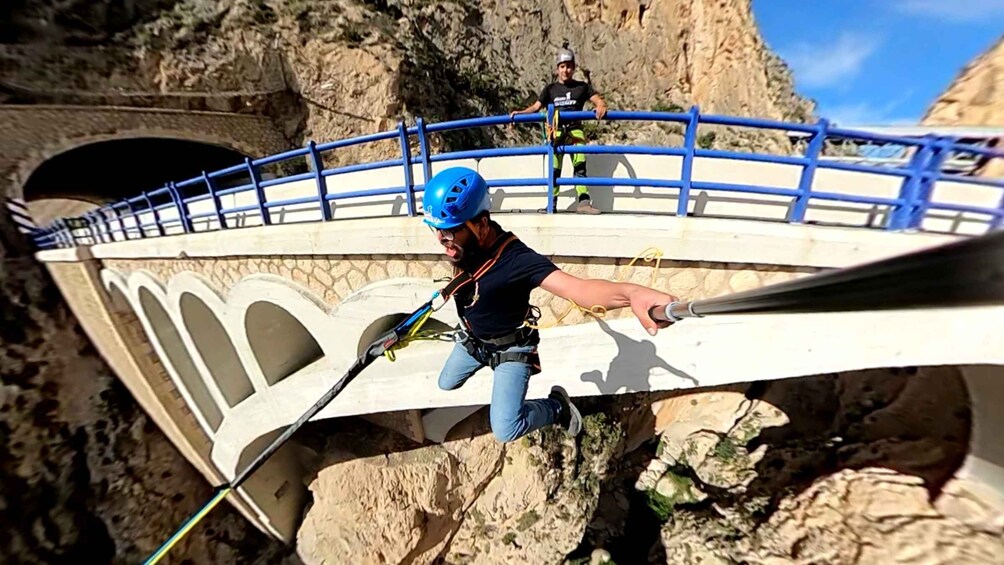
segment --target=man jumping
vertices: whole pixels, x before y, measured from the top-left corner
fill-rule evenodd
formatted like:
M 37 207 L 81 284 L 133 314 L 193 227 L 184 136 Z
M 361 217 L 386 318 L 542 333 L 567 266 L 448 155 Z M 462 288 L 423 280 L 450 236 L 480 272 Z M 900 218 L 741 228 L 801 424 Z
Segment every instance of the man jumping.
M 550 104 L 555 106 L 556 111 L 582 111 L 587 100 L 594 105 L 597 119 L 602 119 L 607 111 L 606 104 L 599 94 L 594 91 L 590 83 L 580 81 L 573 78 L 576 67 L 575 54 L 566 46 L 558 51 L 556 62 L 558 80 L 546 86 L 542 91 L 536 101 L 525 109 L 510 112 L 511 118 L 518 114 L 534 113 Z M 585 134 L 577 122 L 566 122 L 556 131 L 552 132 L 553 137 L 552 142 L 557 146 L 586 144 Z M 578 196 L 577 213 L 597 214 L 601 212 L 593 206 L 586 186 L 578 185 L 574 188 Z M 586 178 L 586 155 L 582 153 L 571 153 L 574 177 L 579 178 Z M 559 177 L 563 166 L 563 156 L 559 155 L 554 160 L 553 178 Z M 555 186 L 552 198 L 557 202 L 558 187 Z
M 538 286 L 555 295 L 587 307 L 598 305 L 610 310 L 629 306 L 651 335 L 655 335 L 659 325 L 648 316 L 649 308 L 677 301 L 672 295 L 639 285 L 594 279 L 584 280 L 563 272 L 548 259 L 532 250 L 490 218 L 490 202 L 487 182 L 475 171 L 461 166 L 441 171 L 427 182 L 423 199 L 424 221 L 432 230 L 458 275 L 465 273 L 467 282 L 453 294 L 459 316 L 463 322 L 461 337 L 445 364 L 437 382 L 446 391 L 459 388 L 479 369 L 489 365 L 494 372 L 490 417 L 493 434 L 502 442 L 513 441 L 537 429 L 557 423 L 572 437 L 581 431 L 581 416 L 562 387 L 555 385 L 547 399 L 526 401 L 529 378 L 541 370 L 537 347 L 540 341 L 538 331 L 527 326 L 526 321 L 535 319 L 529 300 L 530 292 Z

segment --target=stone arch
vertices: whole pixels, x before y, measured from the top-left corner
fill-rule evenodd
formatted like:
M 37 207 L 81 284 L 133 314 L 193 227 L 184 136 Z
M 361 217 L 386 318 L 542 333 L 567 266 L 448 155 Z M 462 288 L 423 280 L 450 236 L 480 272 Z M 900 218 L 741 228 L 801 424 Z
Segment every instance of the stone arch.
M 139 271 L 131 274 L 128 280 L 130 298 L 152 345 L 184 398 L 207 434 L 212 438 L 223 422 L 223 415 L 220 407 L 223 401 L 217 398 L 219 392 L 210 389 L 209 385 L 199 372 L 184 340 L 183 331 L 175 321 L 169 310 L 166 294 L 160 284 L 147 272 Z
M 202 415 L 211 429 L 215 432 L 222 422 L 223 416 L 198 372 L 179 335 L 178 330 L 163 305 L 147 288 L 142 287 L 137 290 L 140 307 L 148 321 L 154 335 L 159 343 L 168 363 L 173 367 L 191 396 L 195 406 Z
M 262 300 L 254 302 L 248 307 L 244 317 L 244 327 L 251 350 L 269 385 L 274 385 L 300 369 L 322 358 L 324 354 L 318 342 L 307 328 L 285 308 L 272 302 Z
M 191 338 L 195 348 L 205 364 L 207 371 L 216 383 L 227 404 L 231 407 L 235 406 L 255 392 L 253 386 L 241 361 L 231 338 L 218 317 L 201 298 L 191 292 L 183 292 L 180 297 L 178 304 L 182 320 Z
M 22 133 L 12 151 L 0 159 L 0 171 L 9 181 L 4 191 L 9 198 L 24 198 L 24 185 L 35 170 L 45 162 L 62 153 L 88 145 L 107 141 L 146 138 L 165 138 L 223 147 L 246 156 L 257 157 L 289 149 L 289 141 L 270 118 L 246 114 L 89 106 L 44 106 L 21 106 L 0 108 L 0 121 L 9 118 L 16 133 Z M 136 187 L 138 192 L 156 187 Z
M 254 385 L 259 392 L 266 391 L 279 381 L 269 382 L 269 378 L 276 378 L 281 373 L 309 358 L 331 358 L 332 353 L 337 351 L 336 344 L 346 341 L 331 333 L 327 323 L 328 306 L 309 290 L 276 275 L 254 274 L 242 279 L 231 288 L 227 296 L 225 314 L 225 326 L 231 329 L 231 337 Z M 261 333 L 253 340 L 248 328 L 248 314 L 256 303 L 265 303 L 273 305 L 280 309 L 283 322 L 298 332 L 300 346 L 295 344 L 293 353 L 283 352 L 273 344 L 268 350 L 279 356 L 271 361 L 270 377 L 266 378 L 267 368 L 260 365 L 259 354 L 266 352 L 261 347 Z M 259 304 L 251 321 L 252 325 L 267 321 L 269 314 L 274 314 L 278 311 L 265 305 Z M 319 351 L 321 356 L 314 357 Z

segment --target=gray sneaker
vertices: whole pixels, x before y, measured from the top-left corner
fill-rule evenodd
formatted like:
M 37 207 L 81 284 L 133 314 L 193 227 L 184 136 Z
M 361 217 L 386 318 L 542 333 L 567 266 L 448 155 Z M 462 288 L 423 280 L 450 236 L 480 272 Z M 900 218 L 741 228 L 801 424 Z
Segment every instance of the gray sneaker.
M 571 401 L 569 396 L 563 387 L 555 385 L 550 391 L 549 398 L 558 402 L 560 406 L 556 423 L 563 428 L 566 434 L 570 437 L 575 437 L 581 432 L 582 426 L 582 418 L 580 413 Z
M 581 200 L 578 204 L 576 210 L 577 213 L 587 214 L 592 215 L 601 214 L 600 210 L 592 206 L 591 200 Z

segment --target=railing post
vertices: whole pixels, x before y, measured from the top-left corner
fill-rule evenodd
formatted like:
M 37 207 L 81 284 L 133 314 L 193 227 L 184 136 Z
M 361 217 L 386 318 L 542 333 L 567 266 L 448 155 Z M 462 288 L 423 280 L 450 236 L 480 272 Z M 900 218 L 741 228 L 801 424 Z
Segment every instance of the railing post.
M 270 217 L 266 205 L 264 191 L 260 184 L 260 177 L 250 157 L 246 157 L 245 162 L 249 175 L 256 196 L 258 208 L 263 226 L 271 225 Z
M 323 174 L 323 162 L 319 153 L 316 148 L 316 143 L 311 139 L 307 144 L 310 162 L 314 172 L 322 221 L 330 221 L 332 218 L 331 209 L 327 200 L 327 194 L 326 181 Z
M 677 217 L 685 217 L 688 215 L 689 203 L 689 195 L 692 184 L 692 178 L 693 162 L 695 154 L 696 141 L 699 122 L 699 107 L 696 105 L 692 105 L 688 112 L 688 121 L 685 133 L 684 147 L 685 151 L 682 164 L 681 173 L 681 187 L 679 193 L 677 212 Z
M 81 217 L 85 224 L 91 240 L 91 246 L 100 243 L 98 227 L 96 225 L 95 211 L 92 211 L 85 214 Z
M 205 171 L 202 171 L 202 177 L 209 193 L 213 204 L 216 218 L 218 222 L 219 229 L 223 230 L 227 228 L 225 218 L 225 216 L 222 211 L 222 205 L 215 182 Z
M 90 239 L 90 244 L 93 244 L 95 237 L 94 230 L 90 219 L 91 215 L 91 212 L 87 212 L 76 218 L 81 224 L 81 229 L 85 230 L 86 233 L 80 238 L 86 245 Z
M 422 162 L 424 180 L 423 184 L 427 184 L 432 176 L 431 167 L 431 159 L 429 143 L 424 118 L 418 116 L 417 124 L 418 137 Z
M 142 196 L 153 216 L 154 224 L 157 229 L 158 236 L 164 236 L 164 230 L 161 224 L 159 214 L 152 202 L 150 198 L 148 193 L 144 191 L 142 194 Z M 140 219 L 138 223 L 142 223 Z
M 999 202 L 997 212 L 991 219 L 990 227 L 990 231 L 996 230 L 1001 228 L 1004 224 L 1004 195 L 1003 193 Z
M 102 243 L 108 242 L 111 237 L 111 231 L 108 222 L 107 209 L 105 205 L 97 209 L 97 213 L 100 223 L 101 228 L 99 229 L 100 239 Z
M 933 143 L 930 157 L 927 162 L 922 172 L 915 204 L 911 210 L 907 227 L 913 228 L 919 226 L 923 221 L 928 209 L 933 190 L 937 182 L 937 178 L 940 173 L 944 162 L 951 150 L 951 146 L 955 139 L 951 138 L 937 138 Z
M 899 205 L 894 207 L 888 223 L 887 230 L 899 230 L 904 229 L 910 224 L 913 207 L 919 193 L 924 170 L 932 152 L 933 136 L 927 135 L 924 139 L 922 144 L 918 146 L 909 164 L 910 175 L 905 177 L 898 196 L 903 202 Z
M 126 239 L 124 223 L 123 222 L 120 214 L 117 208 L 117 203 L 113 202 L 109 204 L 109 209 L 112 213 L 115 219 L 119 225 L 119 230 L 121 230 L 123 235 L 123 239 Z M 113 242 L 117 241 L 116 234 L 110 230 L 109 234 L 112 241 Z
M 94 212 L 93 218 L 95 222 L 95 230 L 97 235 L 97 239 L 96 243 L 106 243 L 104 227 L 105 227 L 105 221 L 103 209 L 99 207 Z
M 66 229 L 67 238 L 66 239 L 67 247 L 76 247 L 78 244 L 78 238 L 72 223 L 72 219 L 64 220 L 64 225 Z
M 179 217 L 180 222 L 184 233 L 188 234 L 193 232 L 192 226 L 189 218 L 183 198 L 174 182 L 169 182 L 166 186 L 173 201 L 174 201 Z
M 68 232 L 65 226 L 65 219 L 60 219 L 55 222 L 55 231 L 54 240 L 56 243 L 56 247 L 60 248 L 69 236 Z
M 124 202 L 128 210 L 129 216 L 133 221 L 141 239 L 145 237 L 144 231 L 140 224 L 139 218 L 136 216 L 134 207 L 130 201 L 127 197 L 123 202 Z M 127 229 L 125 232 L 127 240 L 133 239 L 129 235 Z
M 76 222 L 77 218 L 67 218 L 69 219 L 64 219 L 63 223 L 66 228 L 67 237 L 67 241 L 68 247 L 74 247 L 78 246 L 78 236 L 76 232 Z
M 555 188 L 556 184 L 555 165 L 555 145 L 553 141 L 553 136 L 557 133 L 551 130 L 551 136 L 545 135 L 544 142 L 546 146 L 547 154 L 545 175 L 547 179 L 547 214 L 555 214 Z M 552 127 L 552 123 L 554 119 L 555 111 L 553 104 L 548 104 L 546 112 L 545 134 Z
M 408 213 L 409 216 L 415 216 L 415 207 L 414 188 L 412 171 L 411 154 L 407 129 L 403 121 L 399 121 L 398 130 L 402 154 L 402 160 Z
M 798 189 L 799 194 L 795 199 L 789 222 L 803 223 L 810 199 L 810 195 L 819 158 L 825 143 L 829 126 L 829 121 L 822 117 L 816 125 L 817 129 L 807 147 L 804 155 L 806 159 L 800 178 Z

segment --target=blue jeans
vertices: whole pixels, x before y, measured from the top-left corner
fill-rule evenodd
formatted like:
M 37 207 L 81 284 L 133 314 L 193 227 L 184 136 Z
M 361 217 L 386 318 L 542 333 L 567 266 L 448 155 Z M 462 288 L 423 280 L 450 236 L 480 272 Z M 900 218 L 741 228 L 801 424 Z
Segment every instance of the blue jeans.
M 549 399 L 525 401 L 531 370 L 529 363 L 506 362 L 497 366 L 494 372 L 490 417 L 492 430 L 497 439 L 502 442 L 513 441 L 535 430 L 556 423 L 559 405 L 557 401 Z M 460 387 L 475 373 L 485 365 L 470 355 L 462 344 L 457 344 L 444 365 L 438 381 L 439 387 L 444 390 L 454 390 Z M 504 350 L 510 352 L 529 352 L 535 350 L 535 346 L 515 346 Z

